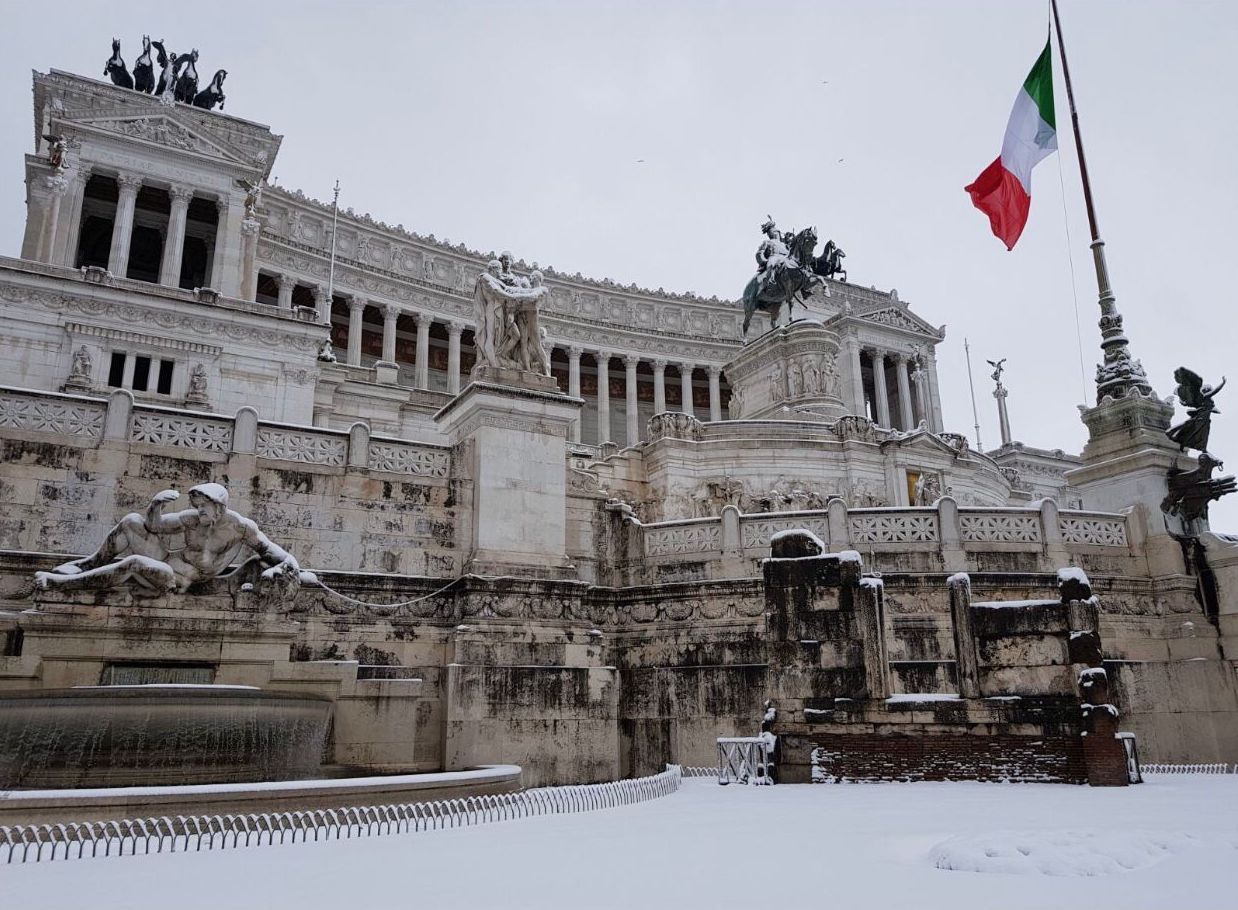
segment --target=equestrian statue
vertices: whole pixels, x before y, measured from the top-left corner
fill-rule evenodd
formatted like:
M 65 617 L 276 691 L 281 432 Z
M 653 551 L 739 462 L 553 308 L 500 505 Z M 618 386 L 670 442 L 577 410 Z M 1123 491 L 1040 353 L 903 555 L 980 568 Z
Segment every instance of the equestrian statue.
M 811 294 L 814 288 L 823 284 L 826 278 L 845 273 L 840 266 L 844 253 L 830 240 L 820 258 L 813 255 L 818 237 L 815 228 L 809 227 L 797 232 L 780 233 L 771 217 L 760 227 L 765 236 L 756 253 L 757 271 L 743 291 L 744 317 L 742 333 L 745 340 L 754 313 L 758 310 L 769 314 L 772 329 L 778 326 L 783 305 L 787 305 L 789 320 L 793 303 Z

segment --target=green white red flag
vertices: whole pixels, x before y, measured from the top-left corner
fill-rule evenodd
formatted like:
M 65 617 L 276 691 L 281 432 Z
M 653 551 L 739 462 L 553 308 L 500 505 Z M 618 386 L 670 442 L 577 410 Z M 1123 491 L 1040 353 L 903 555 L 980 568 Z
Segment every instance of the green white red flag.
M 1031 174 L 1035 165 L 1057 149 L 1052 76 L 1051 47 L 1049 41 L 1029 73 L 1019 93 L 1008 122 L 1000 156 L 982 172 L 974 182 L 965 188 L 975 206 L 989 217 L 993 233 L 1011 250 L 1019 238 L 1027 221 L 1031 197 Z

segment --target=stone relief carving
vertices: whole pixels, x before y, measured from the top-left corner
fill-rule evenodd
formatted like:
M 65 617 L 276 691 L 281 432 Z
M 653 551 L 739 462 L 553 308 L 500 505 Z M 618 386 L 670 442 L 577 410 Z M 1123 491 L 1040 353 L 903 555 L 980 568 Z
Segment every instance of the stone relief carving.
M 232 440 L 232 427 L 230 422 L 205 418 L 182 417 L 160 413 L 136 411 L 133 415 L 130 438 L 136 442 L 225 454 L 230 451 Z
M 875 425 L 868 418 L 857 415 L 846 415 L 836 421 L 833 428 L 835 434 L 842 440 L 852 439 L 867 442 L 877 442 L 877 435 Z
M 345 465 L 347 458 L 347 441 L 340 437 L 266 427 L 259 427 L 257 439 L 257 455 L 263 458 L 301 463 L 341 467 Z
M 963 514 L 959 516 L 960 535 L 963 540 L 975 542 L 1040 542 L 1042 538 L 1039 516 L 1033 515 L 1019 515 L 993 514 L 985 515 Z
M 372 470 L 411 475 L 443 478 L 448 474 L 450 459 L 448 453 L 444 451 L 399 444 L 371 441 L 369 449 L 369 465 Z
M 57 402 L 0 392 L 0 428 L 81 437 L 94 441 L 101 438 L 106 410 L 103 402 Z
M 703 438 L 704 430 L 702 423 L 696 417 L 680 412 L 667 412 L 660 414 L 655 414 L 649 419 L 647 427 L 648 440 L 652 442 L 665 438 L 670 438 L 699 441 Z
M 93 386 L 92 373 L 92 361 L 88 349 L 83 345 L 78 348 L 74 355 L 70 373 L 64 386 L 64 392 L 89 392 Z

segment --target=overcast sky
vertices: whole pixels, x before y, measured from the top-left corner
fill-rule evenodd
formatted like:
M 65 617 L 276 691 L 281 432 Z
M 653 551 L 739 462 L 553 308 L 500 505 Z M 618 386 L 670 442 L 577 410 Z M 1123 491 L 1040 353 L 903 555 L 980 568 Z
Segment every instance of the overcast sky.
M 178 53 L 197 46 L 201 78 L 226 67 L 227 113 L 269 124 L 286 139 L 273 171 L 280 184 L 327 200 L 338 176 L 343 206 L 482 250 L 503 249 L 567 272 L 736 299 L 752 270 L 760 223 L 768 212 L 786 229 L 812 224 L 845 248 L 851 281 L 897 291 L 926 320 L 949 326 L 938 356 L 947 428 L 975 436 L 962 340 L 970 339 L 983 443 L 1000 441 L 986 360 L 1005 356 L 1013 436 L 1031 445 L 1078 451 L 1086 438 L 1076 407 L 1092 391 L 1099 346 L 1095 281 L 1060 65 L 1054 58 L 1060 153 L 1035 169 L 1031 218 L 1015 252 L 1007 253 L 962 190 L 997 154 L 1013 100 L 1048 33 L 1048 3 L 1037 0 L 728 3 L 652 2 L 213 2 L 203 5 L 61 2 L 7 11 L 1 40 L 0 251 L 17 255 L 24 218 L 23 154 L 33 149 L 29 71 L 56 68 L 100 78 L 115 35 L 131 68 L 145 31 Z M 1238 470 L 1238 371 L 1232 354 L 1238 129 L 1238 2 L 1061 1 L 1067 45 L 1112 280 L 1132 345 L 1162 397 L 1173 392 L 1173 367 L 1190 365 L 1211 382 L 1234 372 L 1235 388 L 1222 393 L 1210 450 Z M 1213 509 L 1215 528 L 1238 531 L 1237 496 Z M 1069 252 L 1073 255 L 1086 381 L 1081 381 Z

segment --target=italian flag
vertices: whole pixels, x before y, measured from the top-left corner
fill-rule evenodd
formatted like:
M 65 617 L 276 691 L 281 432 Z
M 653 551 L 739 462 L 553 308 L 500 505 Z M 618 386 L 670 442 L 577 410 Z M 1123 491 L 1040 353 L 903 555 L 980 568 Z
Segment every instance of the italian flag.
M 975 206 L 989 217 L 993 233 L 1011 250 L 1021 235 L 1027 220 L 1030 204 L 1032 171 L 1035 165 L 1057 149 L 1052 80 L 1051 48 L 1049 41 L 1033 66 L 1020 91 L 1007 125 L 1000 156 L 982 172 L 974 182 L 965 188 Z

